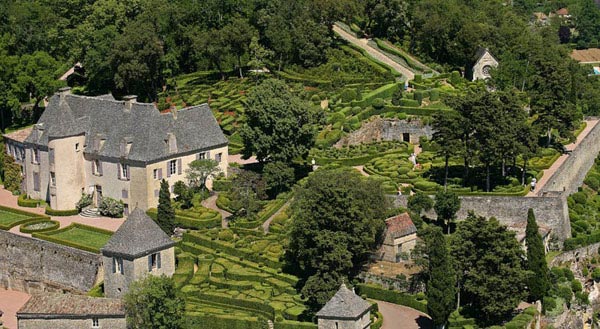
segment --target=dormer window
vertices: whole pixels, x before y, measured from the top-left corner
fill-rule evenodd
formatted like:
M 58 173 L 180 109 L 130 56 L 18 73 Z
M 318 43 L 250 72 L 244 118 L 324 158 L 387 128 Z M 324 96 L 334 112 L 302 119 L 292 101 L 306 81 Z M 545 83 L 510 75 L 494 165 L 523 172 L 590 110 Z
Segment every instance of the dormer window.
M 94 160 L 93 161 L 93 174 L 98 176 L 102 176 L 103 172 L 102 167 L 102 163 L 100 160 L 96 159 Z
M 130 173 L 129 166 L 126 164 L 119 163 L 119 179 L 122 180 L 129 180 L 130 178 Z
M 120 144 L 120 153 L 122 157 L 127 157 L 131 149 L 132 143 L 132 142 L 130 138 L 126 138 L 122 140 Z
M 32 151 L 32 163 L 35 164 L 39 164 L 40 162 L 40 157 L 39 150 L 38 148 L 34 148 Z

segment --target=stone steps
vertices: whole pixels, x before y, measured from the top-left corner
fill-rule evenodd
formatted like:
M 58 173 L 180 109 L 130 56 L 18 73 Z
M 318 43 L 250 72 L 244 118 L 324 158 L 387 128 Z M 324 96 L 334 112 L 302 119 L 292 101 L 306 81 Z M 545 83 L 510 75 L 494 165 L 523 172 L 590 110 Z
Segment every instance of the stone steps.
M 87 208 L 89 209 L 84 209 L 80 214 L 80 216 L 88 218 L 91 218 L 100 217 L 100 214 L 98 209 L 96 208 Z

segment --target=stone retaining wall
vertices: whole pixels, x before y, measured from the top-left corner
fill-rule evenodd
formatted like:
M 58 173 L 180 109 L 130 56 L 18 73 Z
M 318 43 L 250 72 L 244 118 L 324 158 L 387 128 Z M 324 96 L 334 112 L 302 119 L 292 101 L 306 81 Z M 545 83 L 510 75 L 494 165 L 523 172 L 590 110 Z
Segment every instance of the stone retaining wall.
M 18 235 L 5 231 L 0 230 L 0 286 L 9 289 L 31 293 L 46 291 L 61 292 L 68 291 L 74 293 L 84 293 L 94 286 L 103 275 L 102 268 L 102 263 L 100 255 L 57 244 L 33 238 Z
M 550 267 L 559 265 L 559 264 L 570 261 L 576 261 L 580 258 L 586 258 L 598 255 L 599 253 L 600 243 L 596 243 L 586 246 L 582 247 L 569 251 L 565 251 L 558 255 L 553 259 L 549 265 Z

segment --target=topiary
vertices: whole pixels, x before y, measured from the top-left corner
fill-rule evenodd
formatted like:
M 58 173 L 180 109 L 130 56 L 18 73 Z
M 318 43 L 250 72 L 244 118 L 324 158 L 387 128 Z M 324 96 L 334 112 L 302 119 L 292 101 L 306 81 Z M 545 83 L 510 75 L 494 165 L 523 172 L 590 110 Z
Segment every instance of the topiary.
M 374 98 L 372 105 L 374 108 L 379 110 L 383 108 L 385 104 L 383 99 L 381 98 L 376 98 L 375 100 Z

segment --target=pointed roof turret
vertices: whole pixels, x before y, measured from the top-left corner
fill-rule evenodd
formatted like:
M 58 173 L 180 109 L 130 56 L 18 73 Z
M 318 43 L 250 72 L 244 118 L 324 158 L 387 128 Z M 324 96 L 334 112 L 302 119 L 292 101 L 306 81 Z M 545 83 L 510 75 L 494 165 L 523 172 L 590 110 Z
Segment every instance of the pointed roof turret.
M 361 316 L 371 308 L 371 304 L 354 293 L 354 292 L 347 288 L 345 284 L 342 284 L 340 288 L 336 293 L 323 307 L 316 315 L 321 318 L 355 319 Z
M 175 245 L 175 242 L 159 227 L 157 223 L 153 220 L 139 208 L 135 208 L 128 217 L 128 218 L 113 235 L 101 250 L 102 254 L 106 256 L 119 256 L 128 259 L 138 258 L 155 252 L 169 248 Z

